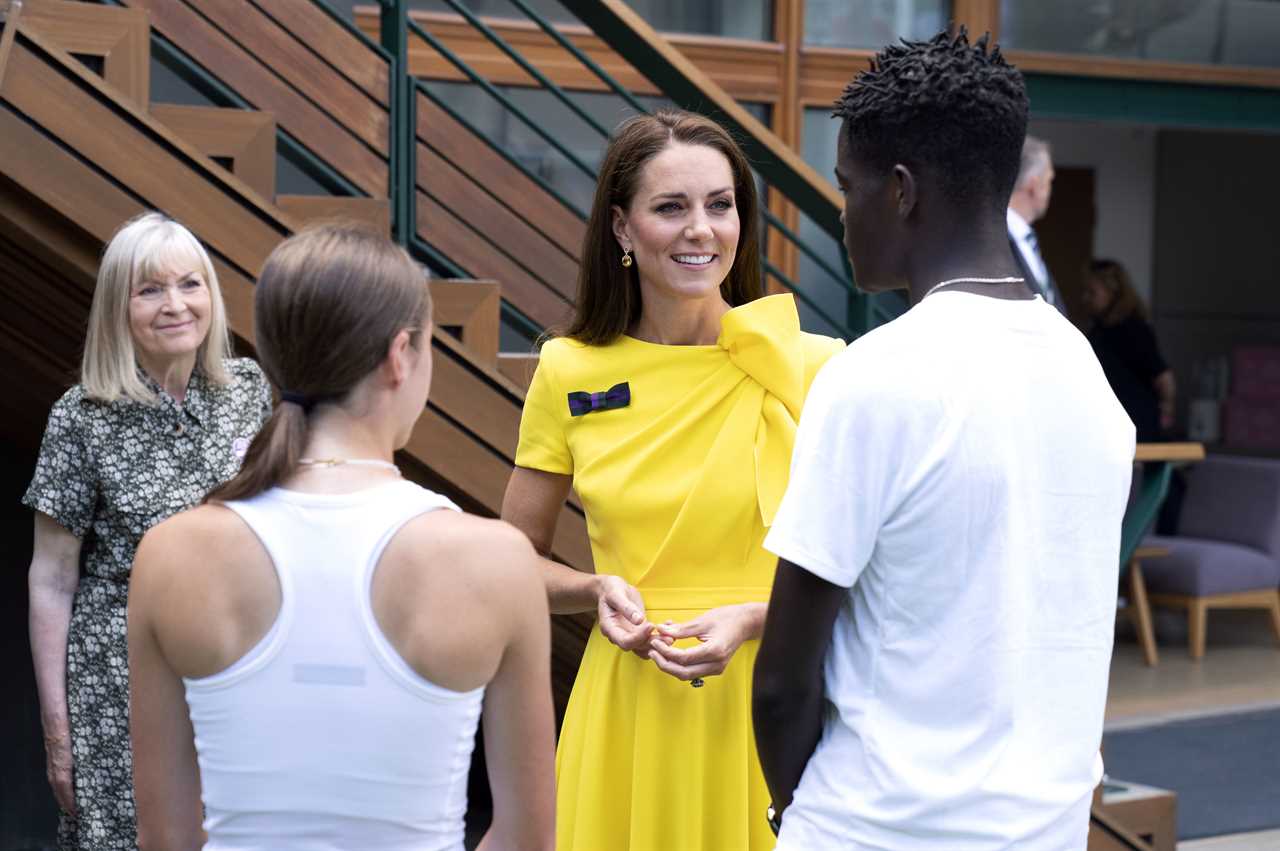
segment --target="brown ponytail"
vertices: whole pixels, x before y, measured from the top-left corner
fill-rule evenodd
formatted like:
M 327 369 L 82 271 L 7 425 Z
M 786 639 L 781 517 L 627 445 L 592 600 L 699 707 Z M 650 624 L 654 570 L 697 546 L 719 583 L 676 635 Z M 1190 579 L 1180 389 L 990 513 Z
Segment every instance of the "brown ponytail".
M 423 331 L 429 323 L 430 302 L 426 277 L 403 249 L 383 237 L 350 225 L 328 225 L 306 230 L 282 242 L 267 259 L 254 292 L 254 325 L 259 361 L 269 379 L 280 389 L 284 398 L 248 448 L 242 468 L 234 478 L 209 494 L 205 501 L 246 500 L 277 485 L 295 470 L 307 443 L 309 413 L 317 406 L 342 403 L 351 391 L 382 362 L 395 335 L 410 328 L 414 347 L 424 345 Z

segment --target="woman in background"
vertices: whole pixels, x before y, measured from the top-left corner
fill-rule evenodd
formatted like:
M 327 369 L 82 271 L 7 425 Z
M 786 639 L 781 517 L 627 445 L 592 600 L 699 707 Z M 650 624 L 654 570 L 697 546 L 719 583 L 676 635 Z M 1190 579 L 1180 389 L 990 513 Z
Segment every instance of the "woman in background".
M 1093 321 L 1087 335 L 1114 393 L 1136 426 L 1138 442 L 1160 441 L 1174 423 L 1176 387 L 1173 373 L 1162 356 L 1144 307 L 1125 268 L 1115 260 L 1096 259 L 1088 265 L 1083 298 L 1085 307 Z
M 92 302 L 80 380 L 52 408 L 32 482 L 22 501 L 35 510 L 34 548 L 30 571 L 30 636 L 47 752 L 48 777 L 60 809 L 59 849 L 134 849 L 136 833 L 130 762 L 126 606 L 132 561 L 138 542 L 152 525 L 195 504 L 236 472 L 250 442 L 271 410 L 271 389 L 254 361 L 230 358 L 226 317 L 216 275 L 205 249 L 185 227 L 155 212 L 128 221 L 111 239 L 102 258 Z
M 549 666 L 549 620 L 533 551 L 524 537 L 504 523 L 463 515 L 449 499 L 401 479 L 392 454 L 405 445 L 426 403 L 432 370 L 430 302 L 425 277 L 404 251 L 383 237 L 332 225 L 284 241 L 267 259 L 255 291 L 255 335 L 262 366 L 281 390 L 282 401 L 248 451 L 243 470 L 204 504 L 151 530 L 138 549 L 129 604 L 135 774 L 140 843 L 144 849 L 193 849 L 202 845 L 201 804 L 209 849 L 461 851 L 470 757 L 481 709 L 495 816 L 481 849 L 550 849 L 554 830 L 553 729 Z M 191 553 L 199 553 L 201 570 L 191 570 Z
M 711 120 L 688 112 L 664 111 L 627 120 L 616 132 L 605 155 L 582 253 L 576 313 L 565 335 L 544 344 L 523 412 L 516 465 L 504 499 L 503 516 L 526 533 L 544 556 L 550 553 L 558 515 L 572 485 L 585 507 L 594 563 L 593 574 L 542 559 L 551 611 L 598 613 L 564 718 L 557 759 L 558 801 L 557 847 L 562 851 L 756 851 L 774 846 L 764 813 L 769 803 L 750 724 L 751 673 L 777 560 L 760 546 L 786 484 L 795 429 L 808 386 L 819 367 L 843 345 L 838 340 L 802 333 L 792 295 L 762 297 L 758 202 L 750 166 L 730 136 Z

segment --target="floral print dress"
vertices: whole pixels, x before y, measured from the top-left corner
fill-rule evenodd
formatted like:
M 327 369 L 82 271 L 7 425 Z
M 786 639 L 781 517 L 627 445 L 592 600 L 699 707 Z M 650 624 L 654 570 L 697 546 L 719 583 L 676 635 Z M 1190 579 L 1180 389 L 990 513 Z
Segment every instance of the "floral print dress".
M 258 365 L 248 358 L 226 361 L 230 382 L 221 386 L 207 379 L 199 368 L 192 374 L 184 403 L 178 404 L 141 370 L 140 375 L 159 399 L 150 406 L 124 397 L 108 404 L 88 398 L 80 385 L 71 388 L 51 409 L 34 476 L 22 502 L 48 516 L 82 540 L 80 576 L 73 604 L 67 647 L 67 692 L 77 818 L 62 813 L 58 837 L 59 849 L 136 849 L 136 825 L 132 787 L 126 623 L 128 584 L 135 551 L 144 533 L 155 524 L 200 502 L 207 492 L 234 476 L 249 444 L 272 410 L 270 386 Z

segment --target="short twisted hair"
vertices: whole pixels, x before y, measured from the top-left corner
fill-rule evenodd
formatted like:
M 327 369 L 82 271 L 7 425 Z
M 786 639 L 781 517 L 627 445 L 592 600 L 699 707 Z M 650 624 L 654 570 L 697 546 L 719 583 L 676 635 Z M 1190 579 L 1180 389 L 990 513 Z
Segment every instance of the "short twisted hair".
M 956 33 L 942 32 L 927 41 L 907 41 L 887 47 L 873 58 L 869 67 L 850 83 L 836 104 L 834 116 L 842 118 L 851 148 L 867 165 L 886 172 L 899 162 L 916 171 L 929 171 L 953 203 L 981 203 L 1004 210 L 1017 178 L 1028 113 L 1028 100 L 1021 72 L 1004 60 L 997 46 L 988 51 L 988 34 L 971 46 L 963 26 Z

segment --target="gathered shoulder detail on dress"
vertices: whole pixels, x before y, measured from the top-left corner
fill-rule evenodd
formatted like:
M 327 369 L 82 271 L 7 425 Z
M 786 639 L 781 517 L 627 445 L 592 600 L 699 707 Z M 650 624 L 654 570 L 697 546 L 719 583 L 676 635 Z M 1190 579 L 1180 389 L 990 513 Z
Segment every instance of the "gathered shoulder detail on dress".
M 793 295 L 782 294 L 766 297 L 730 310 L 723 318 L 719 345 L 728 352 L 731 362 L 764 389 L 755 443 L 756 486 L 760 513 L 765 526 L 770 526 L 787 486 L 791 455 L 804 398 L 818 367 L 843 346 L 842 342 L 802 333 Z M 815 346 L 814 339 L 826 342 Z

